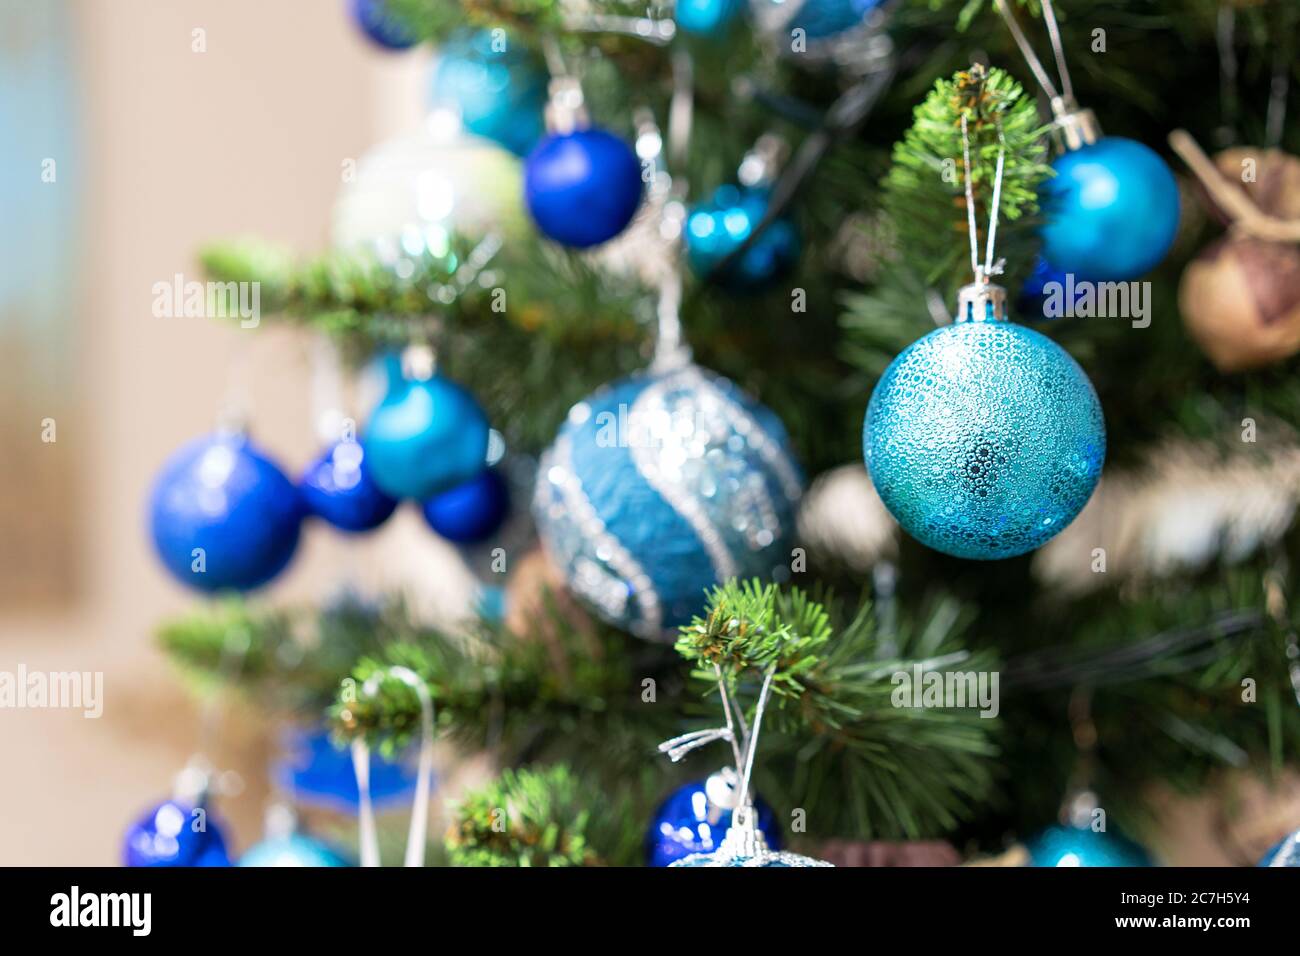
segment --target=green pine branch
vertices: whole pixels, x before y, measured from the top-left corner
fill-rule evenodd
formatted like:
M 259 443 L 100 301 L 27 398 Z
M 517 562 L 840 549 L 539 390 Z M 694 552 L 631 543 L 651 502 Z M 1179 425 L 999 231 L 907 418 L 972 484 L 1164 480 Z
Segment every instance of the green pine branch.
M 936 83 L 914 114 L 912 125 L 893 149 L 892 164 L 882 184 L 883 223 L 871 227 L 884 230 L 893 240 L 882 265 L 880 280 L 870 291 L 843 296 L 844 357 L 872 375 L 878 375 L 901 347 L 933 328 L 935 310 L 952 315 L 957 288 L 972 281 L 962 124 L 966 120 L 970 159 L 970 181 L 974 197 L 978 261 L 984 264 L 990 212 L 999 153 L 1004 157 L 994 260 L 1004 260 L 1008 275 L 994 280 L 1016 290 L 1029 268 L 1036 241 L 1033 233 L 1039 184 L 1049 175 L 1045 127 L 1035 101 L 1009 73 L 977 64 Z
M 454 810 L 454 818 L 446 837 L 449 859 L 453 866 L 496 867 L 555 867 L 596 865 L 599 860 L 587 837 L 595 801 L 566 766 L 556 765 L 537 771 L 527 768 L 505 770 L 497 780 L 464 796 Z
M 785 590 L 752 582 L 730 582 L 713 591 L 707 614 L 682 629 L 677 650 L 698 666 L 696 677 L 713 683 L 716 663 L 730 686 L 753 693 L 760 677 L 772 668 L 772 701 L 756 763 L 757 791 L 784 810 L 803 809 L 809 834 L 912 838 L 952 830 L 991 792 L 996 776 L 996 719 L 980 717 L 974 709 L 917 708 L 896 703 L 897 674 L 912 679 L 917 672 L 992 671 L 992 655 L 965 652 L 955 640 L 966 614 L 951 604 L 940 604 L 923 624 L 883 636 L 868 602 L 845 620 L 843 603 L 831 597 L 818 601 L 797 587 Z

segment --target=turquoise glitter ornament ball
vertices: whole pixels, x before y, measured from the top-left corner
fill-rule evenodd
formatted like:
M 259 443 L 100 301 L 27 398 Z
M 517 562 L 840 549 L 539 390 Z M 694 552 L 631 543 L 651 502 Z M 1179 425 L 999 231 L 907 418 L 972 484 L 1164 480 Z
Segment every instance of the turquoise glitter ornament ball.
M 965 305 L 956 321 L 914 342 L 893 361 L 876 386 L 869 403 L 864 430 L 864 457 L 878 494 L 904 530 L 930 548 L 961 558 L 991 560 L 1023 554 L 1039 547 L 1070 523 L 1088 501 L 1100 476 L 1105 454 L 1105 428 L 1100 402 L 1086 374 L 1067 352 L 1042 334 L 1004 320 L 991 302 L 978 319 L 974 306 Z
M 266 839 L 249 849 L 239 860 L 238 867 L 271 868 L 333 868 L 350 866 L 349 862 L 327 844 L 302 834 L 291 834 L 285 836 Z
M 773 413 L 747 396 L 733 383 L 690 363 L 643 373 L 606 386 L 572 408 L 555 441 L 540 462 L 533 507 L 542 543 L 571 590 L 607 621 L 640 636 L 660 640 L 704 609 L 706 589 L 731 577 L 783 578 L 789 572 L 789 547 L 803 482 L 784 428 Z

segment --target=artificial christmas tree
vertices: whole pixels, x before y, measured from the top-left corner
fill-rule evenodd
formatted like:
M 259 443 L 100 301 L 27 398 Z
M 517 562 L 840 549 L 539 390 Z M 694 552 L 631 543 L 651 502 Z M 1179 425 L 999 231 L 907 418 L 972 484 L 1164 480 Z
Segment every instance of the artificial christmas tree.
M 1141 547 L 1086 511 L 1066 534 L 1035 551 L 1080 513 L 1101 473 L 1096 501 L 1180 441 L 1247 471 L 1273 469 L 1300 445 L 1300 387 L 1293 358 L 1231 376 L 1207 361 L 1182 324 L 1176 300 L 1181 271 L 1215 228 L 1184 216 L 1180 233 L 1169 168 L 1191 188 L 1165 137 L 1179 127 L 1217 143 L 1218 64 L 1230 53 L 1240 101 L 1266 103 L 1297 71 L 1293 58 L 1268 55 L 1296 16 L 1287 2 L 1222 6 L 1208 0 L 1023 3 L 1008 12 L 1031 40 L 1050 36 L 1075 78 L 1071 93 L 1122 139 L 1068 145 L 1058 160 L 1053 139 L 1079 130 L 1078 115 L 1024 90 L 1021 47 L 993 3 L 717 4 L 719 29 L 692 27 L 670 1 L 388 0 L 383 12 L 431 43 L 487 30 L 522 70 L 544 60 L 553 72 L 552 106 L 588 114 L 623 149 L 555 152 L 556 136 L 541 140 L 522 180 L 499 174 L 514 159 L 491 141 L 420 136 L 431 175 L 404 172 L 410 206 L 383 218 L 359 192 L 347 196 L 349 221 L 379 224 L 336 250 L 301 260 L 257 243 L 220 243 L 202 251 L 209 277 L 262 283 L 264 310 L 333 339 L 357 366 L 413 346 L 434 350 L 455 394 L 477 412 L 447 426 L 457 459 L 415 445 L 445 404 L 436 394 L 417 422 L 390 398 L 360 440 L 382 491 L 413 498 L 447 492 L 488 467 L 489 422 L 508 460 L 535 464 L 544 559 L 503 549 L 504 611 L 455 628 L 432 627 L 395 597 L 317 609 L 226 604 L 163 627 L 166 648 L 183 663 L 214 671 L 232 621 L 249 637 L 238 681 L 275 710 L 313 723 L 327 713 L 340 743 L 359 741 L 393 755 L 421 736 L 424 694 L 435 703 L 434 735 L 461 755 L 485 751 L 505 773 L 498 782 L 460 802 L 450 844 L 452 862 L 521 865 L 641 862 L 656 806 L 686 783 L 717 772 L 717 754 L 658 767 L 646 759 L 656 744 L 699 727 L 698 678 L 662 638 L 715 639 L 690 657 L 706 680 L 753 694 L 773 674 L 761 756 L 748 791 L 762 794 L 794 849 L 814 855 L 819 841 L 948 840 L 967 858 L 1029 840 L 1060 816 L 1067 793 L 1100 793 L 1107 821 L 1149 846 L 1157 784 L 1181 789 L 1212 787 L 1228 767 L 1267 776 L 1298 759 L 1300 682 L 1287 651 L 1297 612 L 1283 600 L 1300 566 L 1299 485 L 1281 483 L 1277 533 L 1215 537 L 1211 554 L 1194 566 L 1166 558 L 1178 543 L 1154 536 Z M 1139 172 L 1158 179 L 1160 220 L 1137 251 L 1109 233 L 1122 227 L 1067 219 L 1060 189 L 1074 183 L 1072 217 L 1116 168 L 1087 167 L 1086 150 L 1129 140 L 1141 143 Z M 723 224 L 736 211 L 717 201 L 757 142 L 774 131 L 792 147 L 736 241 L 688 269 L 690 207 Z M 1072 283 L 1125 281 L 1125 295 L 1094 289 L 1113 310 L 951 325 L 958 304 L 1000 309 L 1019 299 L 1044 244 Z M 878 381 L 913 426 L 905 435 L 866 418 L 871 478 L 904 533 L 892 529 L 874 493 L 807 496 L 810 519 L 793 521 L 802 471 L 817 479 L 861 464 L 865 400 Z M 1234 116 L 1241 139 L 1300 153 L 1300 124 L 1269 113 Z M 788 230 L 800 238 L 760 282 L 735 283 L 749 253 Z M 917 340 L 981 338 L 979 364 L 961 347 L 936 349 L 928 366 L 889 364 Z M 871 511 L 870 547 L 854 548 L 834 532 L 834 506 Z M 459 164 L 453 194 L 438 191 L 439 148 L 493 159 Z M 377 453 L 408 453 L 403 469 L 432 470 L 409 486 L 385 479 Z M 492 200 L 471 228 L 438 199 Z M 512 594 L 510 568 L 545 560 L 550 566 Z M 585 190 L 542 195 L 539 176 L 562 173 Z M 977 296 L 958 297 L 971 280 L 967 237 L 989 255 L 976 263 Z M 937 451 L 973 434 L 962 472 Z M 520 816 L 501 831 L 483 816 L 514 801 Z M 527 198 L 539 230 L 498 212 Z M 582 468 L 555 459 L 555 446 L 581 441 Z M 1181 489 L 1173 482 L 1141 499 L 1149 513 Z M 1237 19 L 1235 41 L 1215 29 L 1224 9 Z M 977 516 L 979 546 L 953 547 Z M 1169 64 L 1212 65 L 1169 78 Z

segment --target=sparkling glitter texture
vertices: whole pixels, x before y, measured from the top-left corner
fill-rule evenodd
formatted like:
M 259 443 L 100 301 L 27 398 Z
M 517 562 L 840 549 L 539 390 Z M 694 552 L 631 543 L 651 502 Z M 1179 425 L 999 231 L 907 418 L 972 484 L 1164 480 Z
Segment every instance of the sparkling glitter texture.
M 717 851 L 691 854 L 668 865 L 672 868 L 728 868 L 735 867 L 756 868 L 829 867 L 833 864 L 786 851 L 777 851 L 769 847 L 762 831 L 756 828 L 753 822 L 754 815 L 752 806 L 747 819 L 742 819 L 729 829 Z
M 803 480 L 782 425 L 772 412 L 747 397 L 733 383 L 691 364 L 669 370 L 640 374 L 605 387 L 573 408 L 539 469 L 534 508 L 542 542 L 571 589 L 606 620 L 645 638 L 663 638 L 703 609 L 706 588 L 733 576 L 781 580 L 789 569 L 788 536 L 792 533 Z
M 902 528 L 927 546 L 957 557 L 988 560 L 1005 558 L 1033 551 L 1068 525 L 1087 502 L 1100 476 L 1105 453 L 1105 428 L 1099 400 L 1084 371 L 1061 347 L 1040 333 L 990 316 L 959 320 L 914 342 L 892 362 L 875 388 L 868 408 L 864 430 L 864 457 L 879 495 Z

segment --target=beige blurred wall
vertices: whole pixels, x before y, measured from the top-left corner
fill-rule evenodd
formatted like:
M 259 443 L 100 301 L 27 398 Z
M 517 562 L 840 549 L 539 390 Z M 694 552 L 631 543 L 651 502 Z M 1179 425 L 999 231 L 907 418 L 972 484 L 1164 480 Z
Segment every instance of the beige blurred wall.
M 210 428 L 234 367 L 244 363 L 253 398 L 255 434 L 294 472 L 314 451 L 309 384 L 310 337 L 285 330 L 241 331 L 204 319 L 158 319 L 151 316 L 152 285 L 179 273 L 199 279 L 192 254 L 204 240 L 250 234 L 287 241 L 305 253 L 322 248 L 344 160 L 417 119 L 427 51 L 392 56 L 370 48 L 352 29 L 340 0 L 73 0 L 82 108 L 84 182 L 76 182 L 84 212 L 69 247 L 78 250 L 81 311 L 77 341 L 81 401 L 74 421 L 59 422 L 59 444 L 77 457 L 81 599 L 45 613 L 0 609 L 0 669 L 104 671 L 104 717 L 91 721 L 73 712 L 0 710 L 0 864 L 115 864 L 123 825 L 151 801 L 164 795 L 197 740 L 197 707 L 152 644 L 152 630 L 161 618 L 193 606 L 196 599 L 166 578 L 154 561 L 145 531 L 144 503 L 154 471 L 177 445 Z M 448 557 L 409 512 L 373 540 L 348 548 L 326 530 L 311 528 L 290 571 L 267 593 L 268 600 L 315 600 L 342 581 L 429 577 Z M 255 717 L 227 719 L 213 758 L 240 771 L 252 789 L 226 806 L 241 847 L 256 838 L 261 814 L 261 774 L 273 736 Z M 193 52 L 194 30 L 203 29 L 207 52 Z

